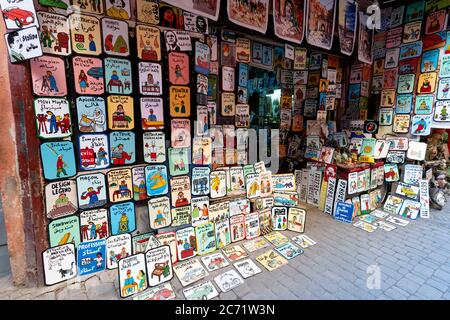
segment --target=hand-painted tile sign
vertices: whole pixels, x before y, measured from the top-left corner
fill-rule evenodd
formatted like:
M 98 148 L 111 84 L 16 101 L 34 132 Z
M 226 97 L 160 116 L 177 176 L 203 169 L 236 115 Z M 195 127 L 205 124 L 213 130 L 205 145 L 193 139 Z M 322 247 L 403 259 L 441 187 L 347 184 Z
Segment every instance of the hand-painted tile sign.
M 47 217 L 53 219 L 69 215 L 74 213 L 77 211 L 78 205 L 76 187 L 76 182 L 73 180 L 64 180 L 51 183 L 45 186 L 45 197 L 46 213 Z
M 53 220 L 48 226 L 49 240 L 51 247 L 65 244 L 72 243 L 77 247 L 80 242 L 80 221 L 78 215 L 73 215 L 62 218 Z
M 53 180 L 71 177 L 76 175 L 76 170 L 75 157 L 74 152 L 73 143 L 68 141 L 61 141 L 57 142 L 48 142 L 41 144 L 40 148 L 41 154 L 41 158 L 44 174 L 45 179 Z
M 83 210 L 102 206 L 107 203 L 106 185 L 105 178 L 104 174 L 100 173 L 81 175 L 77 177 L 77 188 L 78 200 L 79 208 Z
M 81 243 L 78 247 L 77 253 L 78 267 L 78 271 L 80 276 L 94 273 L 102 271 L 106 269 L 106 239 L 97 240 Z
M 173 273 L 171 259 L 170 246 L 162 246 L 157 248 L 147 251 L 145 255 L 148 274 L 147 273 L 149 286 L 156 286 L 173 278 Z
M 44 276 L 46 285 L 51 285 L 68 280 L 77 276 L 77 271 L 76 262 L 75 247 L 73 243 L 66 244 L 52 247 L 44 251 L 42 254 L 44 269 Z
M 43 139 L 56 138 L 64 138 L 72 135 L 72 125 L 71 121 L 69 103 L 66 99 L 58 98 L 37 98 L 34 102 L 36 126 L 38 133 L 38 137 Z

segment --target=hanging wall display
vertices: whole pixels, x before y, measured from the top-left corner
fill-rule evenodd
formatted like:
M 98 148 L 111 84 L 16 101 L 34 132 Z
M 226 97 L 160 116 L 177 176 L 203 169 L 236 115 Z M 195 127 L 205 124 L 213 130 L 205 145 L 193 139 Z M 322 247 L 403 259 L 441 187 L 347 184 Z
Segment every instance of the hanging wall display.
M 330 50 L 332 46 L 334 32 L 336 4 L 336 1 L 332 0 L 313 0 L 307 2 L 306 21 L 306 38 L 308 43 L 323 49 Z M 316 14 L 320 11 L 320 15 Z
M 267 28 L 269 16 L 269 7 L 270 5 L 269 0 L 263 0 L 258 3 L 254 2 L 241 2 L 237 0 L 228 0 L 227 5 L 228 17 L 230 21 L 240 26 L 246 27 L 246 28 L 257 31 L 265 35 Z
M 290 1 L 278 0 L 273 0 L 273 19 L 275 35 L 282 39 L 293 42 L 299 44 L 302 42 L 304 34 L 304 23 L 305 5 L 305 1 L 301 0 Z
M 372 64 L 372 60 L 373 60 L 372 56 L 373 36 L 374 33 L 373 29 L 369 29 L 367 26 L 369 16 L 364 14 L 363 12 L 359 12 L 359 30 L 358 53 L 358 60 L 365 63 Z
M 355 43 L 355 39 L 357 26 L 358 10 L 358 3 L 353 0 L 346 0 L 344 1 L 339 1 L 338 14 L 338 25 L 340 48 L 341 52 L 346 55 L 351 55 L 353 51 Z

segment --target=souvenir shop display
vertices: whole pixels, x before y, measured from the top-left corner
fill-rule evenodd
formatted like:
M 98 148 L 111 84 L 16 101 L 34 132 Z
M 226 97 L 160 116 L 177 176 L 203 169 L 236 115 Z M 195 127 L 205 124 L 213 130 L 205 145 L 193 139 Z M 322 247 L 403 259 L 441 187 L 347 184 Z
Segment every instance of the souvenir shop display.
M 53 285 L 80 276 L 117 268 L 118 296 L 125 299 L 171 299 L 183 295 L 187 300 L 214 299 L 260 274 L 284 267 L 295 259 L 310 259 L 304 250 L 314 250 L 315 241 L 307 236 L 310 210 L 322 212 L 333 223 L 344 223 L 369 238 L 374 233 L 395 232 L 418 219 L 428 219 L 434 214 L 429 210 L 443 202 L 446 171 L 442 164 L 449 160 L 446 137 L 437 136 L 436 129 L 450 129 L 450 31 L 448 27 L 448 5 L 426 12 L 424 0 L 405 5 L 383 3 L 379 22 L 359 0 L 227 0 L 195 1 L 165 0 L 73 1 L 72 6 L 81 12 L 67 14 L 68 1 L 41 1 L 37 12 L 32 0 L 23 0 L 14 4 L 34 18 L 27 24 L 14 18 L 12 4 L 2 5 L 7 53 L 12 63 L 28 64 L 33 126 L 28 132 L 34 134 L 39 146 L 44 196 L 44 213 L 48 228 L 49 246 L 42 254 L 45 285 Z M 184 289 L 172 287 L 174 276 Z M 268 20 L 273 19 L 273 31 L 268 32 Z

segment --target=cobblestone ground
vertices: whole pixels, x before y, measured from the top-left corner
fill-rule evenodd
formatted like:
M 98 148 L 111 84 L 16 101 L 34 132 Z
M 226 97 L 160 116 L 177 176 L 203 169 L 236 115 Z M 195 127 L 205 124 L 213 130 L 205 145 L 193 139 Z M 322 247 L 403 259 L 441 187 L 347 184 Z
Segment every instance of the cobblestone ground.
M 441 211 L 431 211 L 431 218 L 413 221 L 405 227 L 401 227 L 389 232 L 379 229 L 372 233 L 368 233 L 351 225 L 336 221 L 316 209 L 309 208 L 306 223 L 306 234 L 318 243 L 306 249 L 304 254 L 289 261 L 288 265 L 271 272 L 261 267 L 264 272 L 248 279 L 242 285 L 229 292 L 220 294 L 219 299 L 391 299 L 450 299 L 450 203 Z M 55 286 L 35 289 L 13 288 L 9 278 L 0 278 L 0 299 L 119 299 L 118 292 L 117 270 L 103 272 L 97 275 L 78 278 Z M 381 276 L 379 289 L 369 289 L 367 284 L 371 274 L 370 270 L 379 270 Z M 180 282 L 175 276 L 172 283 L 177 295 L 177 299 L 184 299 Z M 226 268 L 210 273 L 207 279 L 211 279 L 223 272 L 234 267 L 230 265 Z M 269 248 L 264 248 L 250 254 L 252 258 L 265 252 Z M 291 232 L 281 232 L 290 237 L 296 235 Z

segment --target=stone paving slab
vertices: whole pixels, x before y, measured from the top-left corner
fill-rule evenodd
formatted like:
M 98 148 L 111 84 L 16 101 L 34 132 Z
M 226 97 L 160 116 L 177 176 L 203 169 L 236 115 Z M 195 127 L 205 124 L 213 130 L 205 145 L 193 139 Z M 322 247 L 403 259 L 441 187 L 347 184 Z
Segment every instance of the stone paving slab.
M 450 299 L 450 203 L 441 211 L 431 210 L 430 219 L 419 219 L 389 232 L 380 229 L 370 233 L 335 220 L 312 207 L 305 206 L 308 210 L 305 234 L 317 242 L 314 246 L 305 249 L 305 253 L 289 261 L 288 265 L 271 272 L 258 264 L 264 272 L 244 280 L 244 284 L 226 293 L 220 293 L 219 299 L 278 299 L 289 300 L 324 299 L 328 300 L 353 299 L 367 300 L 376 299 Z M 39 288 L 13 288 L 10 277 L 0 277 L 0 299 L 79 299 L 102 300 L 119 299 L 117 273 L 116 269 L 78 278 L 54 286 Z M 178 299 L 184 299 L 180 282 L 175 276 L 171 282 Z M 204 280 L 211 280 L 221 272 L 233 268 L 230 264 L 227 268 L 212 272 Z M 270 246 L 249 254 L 255 262 L 255 257 L 274 247 Z M 282 233 L 290 237 L 298 234 L 284 230 Z M 378 273 L 379 279 L 375 277 Z

